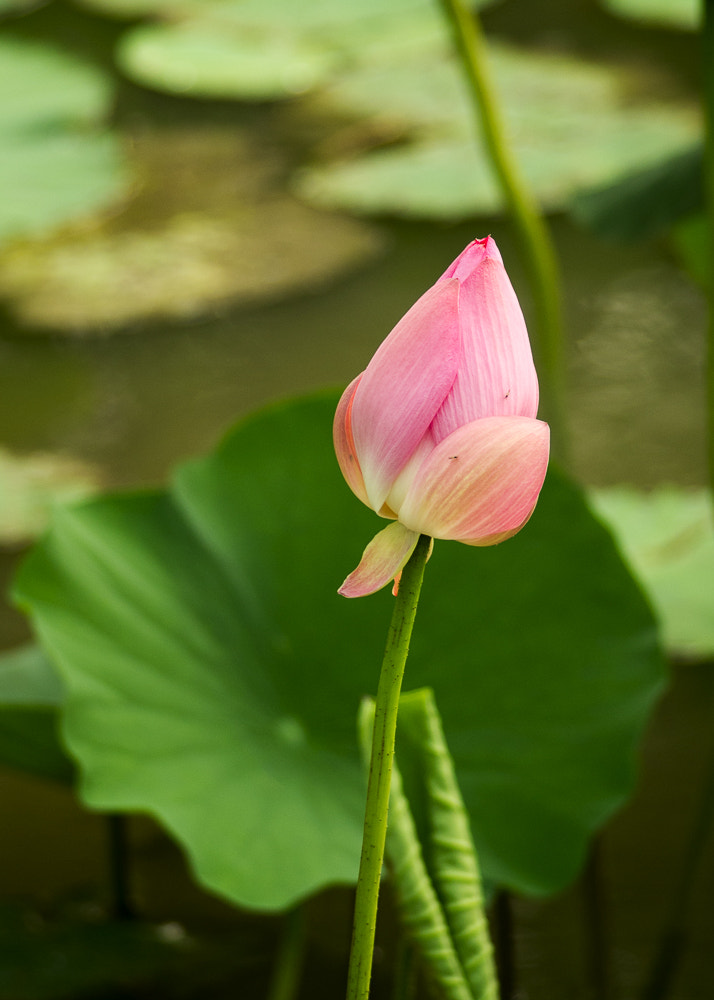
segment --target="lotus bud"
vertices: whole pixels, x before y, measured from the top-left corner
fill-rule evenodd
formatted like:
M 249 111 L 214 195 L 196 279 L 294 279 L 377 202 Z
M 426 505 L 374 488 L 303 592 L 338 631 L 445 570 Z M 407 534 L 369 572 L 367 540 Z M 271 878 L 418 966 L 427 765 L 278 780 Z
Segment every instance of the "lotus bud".
M 370 594 L 397 578 L 422 534 L 476 546 L 494 545 L 516 534 L 532 514 L 545 477 L 549 453 L 549 425 L 537 419 L 538 383 L 524 318 L 493 238 L 488 237 L 471 242 L 437 281 L 405 314 L 376 352 L 365 371 L 347 387 L 338 405 L 334 422 L 334 444 L 341 471 L 357 498 L 393 523 L 377 534 L 368 546 L 357 569 L 346 579 L 339 592 L 348 598 Z

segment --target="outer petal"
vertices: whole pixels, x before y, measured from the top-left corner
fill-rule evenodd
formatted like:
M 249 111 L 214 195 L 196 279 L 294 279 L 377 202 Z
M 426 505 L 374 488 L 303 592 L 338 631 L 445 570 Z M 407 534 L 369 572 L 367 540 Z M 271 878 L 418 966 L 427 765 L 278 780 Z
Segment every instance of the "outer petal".
M 337 407 L 333 424 L 333 438 L 336 457 L 342 473 L 348 485 L 359 499 L 368 506 L 370 506 L 365 487 L 360 466 L 356 455 L 351 426 L 351 410 L 355 391 L 362 377 L 361 374 L 351 382 L 344 392 Z
M 354 444 L 370 505 L 376 512 L 380 511 L 392 484 L 427 430 L 453 384 L 459 363 L 461 340 L 458 315 L 459 282 L 455 279 L 436 283 L 422 296 L 396 326 L 372 358 L 354 395 L 351 414 L 351 426 Z
M 434 423 L 434 434 L 440 441 L 459 426 L 482 417 L 515 415 L 535 418 L 538 405 L 538 382 L 523 314 L 494 242 L 489 238 L 483 260 L 462 280 L 459 304 L 463 349 L 458 374 L 453 387 Z
M 382 588 L 399 574 L 414 550 L 419 536 L 418 532 L 410 531 L 398 522 L 394 522 L 377 534 L 368 545 L 357 568 L 349 575 L 337 592 L 346 597 L 356 597 L 365 596 L 375 592 Z
M 458 540 L 473 544 L 493 544 L 515 533 L 527 520 L 535 505 L 546 474 L 549 450 L 549 427 L 544 422 L 524 417 L 494 417 L 475 421 L 460 428 L 437 446 L 420 468 L 400 510 L 400 520 L 413 531 L 438 538 Z

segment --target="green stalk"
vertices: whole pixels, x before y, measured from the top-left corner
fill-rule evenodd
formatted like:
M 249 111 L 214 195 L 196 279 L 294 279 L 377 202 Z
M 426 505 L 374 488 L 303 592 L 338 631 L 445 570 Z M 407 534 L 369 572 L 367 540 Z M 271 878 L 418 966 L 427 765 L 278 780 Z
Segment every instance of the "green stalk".
M 268 993 L 268 1000 L 295 1000 L 299 992 L 301 975 L 305 956 L 305 915 L 303 907 L 298 907 L 286 915 L 281 941 L 274 965 L 274 970 Z
M 707 352 L 707 384 L 708 460 L 710 485 L 714 495 L 714 0 L 704 0 L 704 22 L 702 44 L 703 101 L 705 114 L 705 189 L 708 224 L 708 254 L 707 287 L 709 310 Z
M 535 314 L 544 392 L 554 435 L 554 449 L 562 455 L 566 448 L 564 347 L 562 323 L 562 309 L 559 270 L 555 250 L 539 208 L 521 174 L 508 146 L 487 63 L 487 47 L 477 15 L 465 6 L 462 0 L 439 0 L 452 26 L 456 48 L 461 60 L 484 139 L 508 207 L 520 237 L 529 274 Z
M 669 905 L 664 927 L 641 996 L 643 1000 L 663 1000 L 669 994 L 687 944 L 686 926 L 687 914 L 714 819 L 714 758 L 709 763 L 709 769 L 692 831 L 687 844 L 682 868 Z M 707 448 L 710 490 L 714 499 L 714 0 L 704 0 L 704 20 L 702 34 L 702 64 L 703 102 L 705 118 L 705 152 L 704 173 L 706 214 L 708 223 L 708 247 L 706 290 L 709 308 L 708 324 L 706 381 L 707 389 Z
M 356 894 L 352 941 L 348 977 L 347 1000 L 367 1000 L 369 994 L 380 883 L 384 854 L 399 697 L 426 562 L 431 542 L 429 536 L 421 535 L 410 559 L 403 570 L 391 620 L 376 698 L 375 717 L 370 763 L 362 849 Z

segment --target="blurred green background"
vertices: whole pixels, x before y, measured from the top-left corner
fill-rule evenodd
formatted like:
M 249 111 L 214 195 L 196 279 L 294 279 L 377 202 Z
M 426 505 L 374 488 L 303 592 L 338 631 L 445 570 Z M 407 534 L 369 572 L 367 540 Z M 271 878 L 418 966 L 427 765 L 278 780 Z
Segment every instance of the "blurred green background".
M 52 503 L 120 487 L 163 486 L 174 463 L 212 448 L 230 424 L 266 401 L 350 381 L 403 312 L 472 238 L 493 233 L 528 317 L 529 298 L 518 244 L 482 148 L 439 10 L 425 0 L 314 0 L 297 5 L 284 0 L 51 0 L 45 3 L 0 1 L 0 466 L 0 576 L 9 583 L 21 555 L 46 525 Z M 631 996 L 651 957 L 711 755 L 714 629 L 711 592 L 712 544 L 705 499 L 704 297 L 697 284 L 701 208 L 698 3 L 670 0 L 504 0 L 481 6 L 495 81 L 515 155 L 549 218 L 563 270 L 572 471 L 615 532 L 662 618 L 674 683 L 659 709 L 646 747 L 644 779 L 633 802 L 603 834 L 598 884 L 608 915 L 610 997 Z M 85 931 L 111 894 L 111 830 L 103 819 L 82 809 L 67 789 L 7 768 L 1 771 L 0 896 L 6 901 L 9 950 L 17 957 L 33 936 L 56 961 L 38 981 L 0 977 L 0 997 L 190 995 L 196 983 L 153 951 L 126 940 L 92 948 L 112 971 L 118 947 L 133 955 L 134 979 L 117 987 L 117 975 L 63 980 L 58 969 L 87 968 L 62 939 L 64 920 L 80 912 Z M 176 849 L 149 820 L 132 819 L 124 831 L 132 860 L 132 894 L 143 917 L 168 923 L 168 942 L 190 932 L 226 936 L 230 946 L 202 959 L 198 982 L 227 997 L 237 967 L 245 995 L 263 996 L 279 921 L 240 914 L 198 890 Z M 587 894 L 581 886 L 554 901 L 515 901 L 515 957 L 522 995 L 535 999 L 593 996 Z M 340 991 L 348 894 L 327 893 L 312 903 L 305 996 Z M 704 859 L 691 912 L 692 934 L 672 997 L 711 997 L 709 893 L 714 855 Z M 8 603 L 0 606 L 0 644 L 9 649 L 28 637 L 27 623 Z

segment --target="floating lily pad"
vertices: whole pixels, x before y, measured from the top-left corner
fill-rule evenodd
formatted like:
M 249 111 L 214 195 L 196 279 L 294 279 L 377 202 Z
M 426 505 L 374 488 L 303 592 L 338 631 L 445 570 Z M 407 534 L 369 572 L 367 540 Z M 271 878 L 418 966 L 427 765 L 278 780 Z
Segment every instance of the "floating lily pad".
M 13 196 L 3 198 L 0 204 L 0 238 L 45 231 L 67 220 L 107 205 L 125 193 L 128 179 L 117 140 L 101 123 L 111 109 L 112 93 L 108 80 L 99 70 L 51 47 L 4 37 L 0 42 L 0 141 L 3 151 L 0 161 L 0 187 Z
M 142 26 L 132 31 L 120 47 L 119 61 L 136 81 L 153 87 L 159 82 L 162 90 L 199 97 L 239 97 L 252 100 L 266 100 L 303 92 L 314 87 L 328 76 L 336 64 L 330 48 L 287 34 L 277 38 L 226 32 L 226 27 L 198 19 L 175 24 Z
M 320 1 L 302 5 L 279 0 L 189 0 L 172 10 L 164 4 L 156 4 L 157 12 L 173 15 L 165 21 L 138 27 L 127 33 L 118 50 L 117 59 L 125 72 L 145 86 L 202 97 L 219 97 L 259 100 L 287 97 L 310 90 L 328 81 L 340 68 L 363 59 L 392 58 L 397 51 L 445 44 L 446 27 L 440 12 L 430 0 L 396 0 L 392 4 Z
M 601 0 L 605 7 L 615 14 L 622 17 L 652 24 L 691 30 L 696 30 L 701 23 L 703 12 L 703 0 Z
M 48 524 L 54 503 L 69 502 L 85 498 L 97 492 L 99 485 L 96 472 L 79 460 L 65 456 L 48 453 L 34 453 L 26 455 L 15 455 L 0 447 L 0 544 L 14 544 L 25 543 L 40 534 Z
M 132 144 L 135 169 L 143 181 L 119 218 L 109 217 L 93 225 L 69 226 L 43 240 L 17 241 L 0 253 L 0 294 L 10 302 L 27 332 L 48 328 L 77 336 L 105 335 L 147 319 L 190 318 L 235 302 L 255 302 L 313 288 L 365 263 L 380 251 L 384 241 L 375 226 L 353 219 L 319 211 L 277 191 L 284 167 L 279 157 L 241 129 L 209 126 L 198 129 L 179 128 L 137 133 Z
M 13 246 L 0 259 L 0 293 L 10 299 L 22 322 L 32 328 L 61 329 L 74 336 L 103 334 L 145 319 L 190 318 L 229 302 L 270 299 L 314 286 L 368 260 L 381 244 L 374 231 L 340 218 L 319 213 L 289 198 L 280 198 L 245 206 L 240 215 L 216 217 L 198 213 L 177 214 L 161 229 L 103 233 L 78 233 L 73 240 L 64 232 L 58 240 Z
M 417 58 L 397 64 L 358 67 L 352 74 L 345 73 L 312 102 L 315 110 L 364 117 L 404 138 L 397 147 L 366 152 L 354 158 L 306 169 L 297 181 L 297 192 L 321 206 L 367 212 L 393 212 L 455 218 L 498 210 L 504 204 L 466 96 L 464 80 L 454 62 L 434 52 L 427 62 Z M 629 80 L 611 69 L 567 57 L 525 52 L 494 44 L 490 53 L 496 84 L 514 154 L 534 192 L 547 208 L 561 207 L 579 188 L 605 183 L 693 145 L 700 132 L 698 112 L 691 106 L 648 101 L 637 103 L 625 97 Z
M 661 621 L 665 643 L 674 653 L 707 656 L 714 654 L 714 534 L 710 501 L 706 491 L 689 491 L 672 487 L 662 487 L 647 494 L 624 488 L 596 491 L 591 497 L 594 507 L 611 529 L 653 604 Z
M 277 909 L 324 885 L 353 882 L 357 873 L 365 787 L 354 727 L 361 696 L 375 690 L 392 600 L 387 591 L 361 601 L 345 601 L 335 590 L 381 522 L 355 499 L 339 476 L 330 441 L 335 396 L 273 408 L 238 426 L 212 455 L 179 468 L 171 490 L 106 498 L 58 511 L 53 529 L 23 566 L 15 590 L 67 687 L 63 733 L 83 772 L 82 795 L 95 809 L 147 811 L 159 817 L 189 852 L 199 878 L 213 890 L 243 905 Z M 633 784 L 633 748 L 663 681 L 653 619 L 604 530 L 590 515 L 580 492 L 552 473 L 528 528 L 504 545 L 486 550 L 438 542 L 429 565 L 407 671 L 407 684 L 434 687 L 487 878 L 528 891 L 550 891 L 573 878 L 593 830 L 621 803 Z

